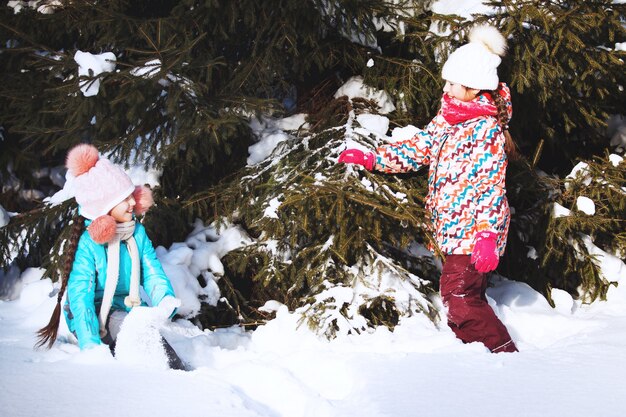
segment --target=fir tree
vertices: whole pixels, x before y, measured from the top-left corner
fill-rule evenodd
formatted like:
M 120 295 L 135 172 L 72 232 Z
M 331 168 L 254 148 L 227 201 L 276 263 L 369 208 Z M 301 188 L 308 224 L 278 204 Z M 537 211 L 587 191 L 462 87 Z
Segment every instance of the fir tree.
M 511 132 L 530 161 L 511 164 L 507 181 L 510 202 L 515 209 L 506 257 L 499 272 L 549 293 L 551 287 L 563 288 L 590 301 L 603 295 L 612 277 L 603 277 L 584 243 L 586 234 L 600 247 L 624 258 L 624 230 L 623 163 L 614 169 L 605 157 L 588 163 L 592 182 L 572 182 L 567 188 L 557 179 L 536 174 L 539 167 L 550 174 L 566 174 L 576 160 L 605 153 L 608 140 L 602 136 L 608 115 L 624 111 L 624 52 L 615 50 L 615 44 L 625 41 L 624 5 L 609 1 L 492 1 L 497 13 L 467 21 L 457 16 L 439 16 L 429 12 L 430 1 L 225 1 L 163 0 L 156 2 L 114 0 L 106 3 L 80 1 L 50 2 L 47 15 L 23 3 L 19 14 L 9 7 L 0 7 L 2 148 L 0 170 L 4 189 L 0 202 L 7 210 L 22 213 L 0 230 L 3 267 L 15 260 L 22 267 L 44 264 L 54 279 L 65 238 L 52 230 L 66 227 L 77 207 L 71 202 L 55 206 L 42 205 L 40 200 L 59 189 L 48 169 L 60 170 L 67 149 L 78 142 L 92 142 L 120 163 L 142 162 L 162 170 L 155 207 L 144 220 L 156 244 L 166 245 L 185 239 L 196 216 L 207 222 L 236 223 L 247 231 L 254 243 L 225 255 L 226 271 L 218 283 L 230 306 L 205 306 L 200 322 L 209 327 L 221 321 L 257 323 L 269 317 L 259 309 L 271 298 L 301 311 L 306 322 L 328 336 L 383 324 L 392 327 L 404 316 L 421 313 L 438 319 L 428 295 L 436 289 L 437 260 L 423 251 L 431 238 L 423 228 L 429 218 L 423 209 L 425 173 L 391 177 L 334 165 L 346 137 L 373 148 L 378 139 L 372 135 L 354 135 L 358 114 L 381 112 L 374 101 L 332 96 L 350 76 L 363 76 L 367 85 L 389 92 L 397 110 L 388 114 L 391 126 L 424 125 L 436 112 L 441 92 L 440 66 L 449 51 L 465 42 L 464 33 L 476 22 L 488 22 L 500 27 L 509 40 L 509 51 L 498 73 L 512 88 L 514 111 Z M 306 113 L 308 126 L 292 132 L 270 158 L 257 164 L 247 164 L 248 147 L 256 141 L 249 122 L 296 113 Z M 77 51 L 115 54 L 114 71 L 78 76 Z M 555 201 L 572 210 L 579 194 L 598 202 L 597 216 L 551 217 Z M 86 98 L 81 89 L 98 84 L 98 94 Z M 529 245 L 536 250 L 536 260 L 528 261 Z M 604 177 L 613 187 L 601 188 Z
M 606 276 L 599 267 L 602 262 L 612 262 L 597 257 L 597 247 L 621 260 L 626 260 L 626 235 L 623 228 L 626 223 L 626 196 L 624 192 L 626 181 L 623 158 L 615 154 L 598 156 L 587 162 L 581 162 L 576 170 L 564 180 L 549 179 L 527 176 L 527 187 L 518 189 L 516 195 L 520 211 L 516 213 L 513 229 L 517 232 L 508 240 L 515 254 L 520 255 L 526 250 L 528 256 L 515 259 L 509 254 L 506 258 L 507 269 L 506 275 L 529 283 L 544 293 L 550 301 L 550 288 L 563 288 L 586 303 L 605 298 L 608 287 L 618 281 L 618 276 Z M 543 191 L 537 195 L 520 197 L 535 187 L 530 186 L 533 182 L 542 184 Z M 527 169 L 518 172 L 527 174 Z
M 334 101 L 332 106 L 309 119 L 317 128 L 312 131 L 302 129 L 280 145 L 270 159 L 242 171 L 239 177 L 221 187 L 197 195 L 190 202 L 204 218 L 207 212 L 216 212 L 232 222 L 243 225 L 255 240 L 254 244 L 230 253 L 226 259 L 229 273 L 220 280 L 224 291 L 230 293 L 239 314 L 251 321 L 259 320 L 258 309 L 269 299 L 278 300 L 293 309 L 302 307 L 304 317 L 312 328 L 331 337 L 336 332 L 358 332 L 374 325 L 384 324 L 391 327 L 398 323 L 399 317 L 423 313 L 436 320 L 437 315 L 427 296 L 434 288 L 423 277 L 436 278 L 434 260 L 419 250 L 419 243 L 426 244 L 432 240 L 424 227 L 427 216 L 423 208 L 426 186 L 424 176 L 388 178 L 336 165 L 336 160 L 345 140 L 349 139 L 373 146 L 372 138 L 355 133 L 358 114 L 378 113 L 377 104 L 364 99 L 341 97 Z M 408 293 L 408 300 L 400 294 Z
M 577 159 L 602 154 L 608 145 L 605 135 L 606 124 L 611 114 L 622 114 L 626 100 L 621 88 L 626 81 L 623 63 L 626 54 L 615 47 L 626 39 L 624 26 L 625 6 L 609 0 L 589 1 L 556 1 L 534 0 L 530 1 L 499 1 L 489 2 L 500 10 L 495 19 L 490 19 L 510 36 L 508 56 L 501 68 L 501 73 L 514 89 L 515 115 L 513 120 L 516 136 L 527 149 L 529 157 L 541 141 L 546 140 L 546 145 L 538 166 L 547 166 L 551 173 L 566 174 Z

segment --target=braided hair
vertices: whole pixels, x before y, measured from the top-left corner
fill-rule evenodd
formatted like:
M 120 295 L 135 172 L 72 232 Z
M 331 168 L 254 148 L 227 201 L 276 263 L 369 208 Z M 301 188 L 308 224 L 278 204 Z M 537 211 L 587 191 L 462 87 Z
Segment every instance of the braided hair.
M 66 290 L 78 245 L 78 242 L 83 231 L 84 223 L 85 218 L 76 213 L 73 219 L 73 223 L 67 245 L 65 260 L 61 277 L 61 287 L 57 295 L 57 301 L 56 306 L 47 325 L 37 331 L 37 342 L 35 345 L 36 348 L 45 347 L 50 350 L 57 337 L 61 311 L 61 301 Z
M 515 160 L 520 158 L 519 151 L 515 142 L 509 132 L 509 128 L 508 124 L 509 118 L 507 109 L 507 105 L 500 93 L 501 85 L 499 85 L 497 89 L 489 92 L 495 103 L 497 110 L 497 118 L 505 138 L 505 151 L 509 159 Z

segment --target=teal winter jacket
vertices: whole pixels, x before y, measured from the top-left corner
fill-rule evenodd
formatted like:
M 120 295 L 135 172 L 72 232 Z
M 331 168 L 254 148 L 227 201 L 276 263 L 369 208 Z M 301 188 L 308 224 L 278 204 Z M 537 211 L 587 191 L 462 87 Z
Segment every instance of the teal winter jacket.
M 98 318 L 106 281 L 107 261 L 107 244 L 100 244 L 93 242 L 86 229 L 80 237 L 67 287 L 67 300 L 63 310 L 69 329 L 76 335 L 81 350 L 101 343 Z M 143 226 L 137 222 L 135 226 L 134 237 L 138 248 L 141 274 L 140 283 L 149 297 L 153 306 L 157 306 L 165 296 L 174 296 L 174 291 L 157 257 L 153 246 Z M 130 310 L 124 303 L 124 299 L 129 293 L 131 270 L 131 261 L 126 244 L 122 243 L 120 249 L 119 279 L 112 303 L 111 310 Z M 141 305 L 146 305 L 143 300 Z

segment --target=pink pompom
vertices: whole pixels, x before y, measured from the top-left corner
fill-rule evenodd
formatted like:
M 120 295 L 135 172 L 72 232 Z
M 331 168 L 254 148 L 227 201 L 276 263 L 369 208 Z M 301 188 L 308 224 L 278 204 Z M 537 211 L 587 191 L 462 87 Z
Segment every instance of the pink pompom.
M 136 186 L 133 195 L 136 204 L 134 208 L 134 213 L 138 215 L 144 215 L 148 210 L 154 203 L 153 197 L 151 189 L 145 186 Z
M 99 158 L 98 152 L 97 148 L 92 145 L 86 144 L 79 144 L 70 150 L 67 156 L 66 162 L 66 166 L 71 174 L 75 176 L 81 175 L 89 171 L 93 167 L 95 166 Z
M 98 216 L 88 227 L 89 234 L 93 241 L 99 244 L 109 243 L 114 237 L 116 233 L 117 225 L 116 221 L 112 216 L 108 215 Z

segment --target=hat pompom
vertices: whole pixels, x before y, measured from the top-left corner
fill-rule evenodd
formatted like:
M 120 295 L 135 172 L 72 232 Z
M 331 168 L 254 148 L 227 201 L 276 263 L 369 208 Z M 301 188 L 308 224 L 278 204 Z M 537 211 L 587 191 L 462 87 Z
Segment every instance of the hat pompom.
M 501 57 L 505 55 L 507 47 L 507 41 L 497 28 L 487 25 L 477 25 L 472 28 L 468 37 L 470 43 L 481 43 L 491 52 Z
M 66 161 L 66 166 L 71 174 L 75 176 L 81 175 L 87 172 L 96 165 L 99 158 L 98 149 L 92 145 L 86 144 L 79 144 L 69 151 Z
M 153 197 L 151 189 L 145 186 L 136 186 L 133 193 L 133 197 L 135 201 L 134 214 L 141 215 L 145 214 L 154 203 Z
M 87 228 L 90 236 L 95 243 L 102 244 L 107 243 L 111 241 L 115 236 L 117 228 L 117 223 L 113 217 L 109 215 L 104 215 L 96 218 Z

